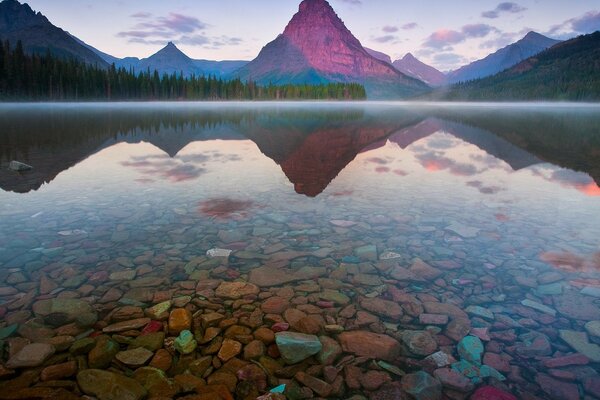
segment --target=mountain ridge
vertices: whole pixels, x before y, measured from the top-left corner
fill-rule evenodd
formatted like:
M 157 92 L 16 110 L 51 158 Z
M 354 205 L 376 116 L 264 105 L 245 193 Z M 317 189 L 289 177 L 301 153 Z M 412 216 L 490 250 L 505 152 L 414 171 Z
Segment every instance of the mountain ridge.
M 392 64 L 396 69 L 405 74 L 421 80 L 431 86 L 442 86 L 447 82 L 447 78 L 445 74 L 433 67 L 424 63 L 416 58 L 411 53 L 407 53 L 403 58 L 395 61 Z
M 95 53 L 83 45 L 70 34 L 62 29 L 54 25 L 40 12 L 36 12 L 26 3 L 21 4 L 16 0 L 5 0 L 0 3 L 0 40 L 4 41 L 8 40 L 12 46 L 16 45 L 17 41 L 21 41 L 24 51 L 29 54 L 37 54 L 44 55 L 48 52 L 55 56 L 66 59 L 71 58 L 104 68 L 108 67 L 108 63 Z
M 447 74 L 449 83 L 459 83 L 494 75 L 507 69 L 532 56 L 533 56 L 561 42 L 542 35 L 534 31 L 530 31 L 521 39 L 516 42 L 506 46 L 483 58 L 461 67 Z

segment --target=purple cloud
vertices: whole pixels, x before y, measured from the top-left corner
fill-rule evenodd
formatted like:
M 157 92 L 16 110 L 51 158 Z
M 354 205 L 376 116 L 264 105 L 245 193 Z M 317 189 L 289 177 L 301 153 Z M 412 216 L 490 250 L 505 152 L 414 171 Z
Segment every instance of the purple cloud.
M 424 46 L 432 48 L 450 50 L 448 46 L 460 43 L 470 38 L 482 38 L 493 32 L 497 32 L 497 29 L 487 24 L 470 24 L 462 27 L 460 31 L 445 29 L 438 30 L 431 34 L 425 41 Z
M 382 29 L 383 32 L 388 33 L 394 33 L 399 31 L 398 27 L 394 26 L 384 26 Z
M 591 33 L 600 30 L 600 11 L 590 11 L 580 16 L 569 19 L 560 24 L 554 25 L 546 34 L 553 35 L 559 34 L 559 38 L 565 39 L 584 33 Z
M 392 41 L 396 39 L 396 36 L 390 35 L 385 35 L 383 36 L 374 38 L 373 40 L 380 43 L 387 43 Z
M 485 18 L 492 19 L 498 18 L 503 13 L 509 13 L 513 14 L 520 13 L 528 9 L 516 3 L 512 2 L 502 2 L 493 10 L 484 12 L 480 15 Z
M 404 30 L 411 30 L 417 28 L 419 25 L 417 23 L 413 22 L 405 24 L 401 27 Z

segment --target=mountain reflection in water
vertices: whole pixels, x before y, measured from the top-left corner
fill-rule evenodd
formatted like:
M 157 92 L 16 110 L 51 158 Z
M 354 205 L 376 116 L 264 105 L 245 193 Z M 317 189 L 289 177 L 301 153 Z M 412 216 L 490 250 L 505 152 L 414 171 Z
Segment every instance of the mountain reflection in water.
M 476 107 L 470 108 L 367 106 L 356 105 L 300 106 L 226 106 L 221 110 L 212 107 L 174 106 L 71 106 L 0 109 L 0 164 L 4 165 L 15 159 L 34 166 L 34 170 L 24 173 L 0 172 L 0 187 L 6 191 L 26 193 L 52 181 L 57 175 L 102 150 L 121 142 L 131 143 L 148 142 L 165 152 L 165 156 L 133 158 L 122 165 L 159 174 L 175 182 L 199 178 L 205 170 L 198 165 L 207 160 L 205 154 L 175 161 L 175 157 L 192 142 L 219 140 L 252 140 L 262 153 L 277 163 L 294 186 L 297 193 L 312 197 L 319 195 L 342 170 L 360 153 L 379 148 L 388 142 L 397 144 L 404 149 L 437 132 L 443 132 L 477 147 L 495 159 L 504 161 L 515 171 L 545 162 L 568 170 L 537 172 L 542 178 L 570 185 L 589 195 L 598 195 L 600 178 L 600 113 L 547 108 L 501 109 Z M 433 171 L 446 169 L 457 174 L 468 173 L 469 165 L 453 165 L 447 158 L 441 157 L 439 149 L 417 154 L 424 167 Z M 386 173 L 387 167 L 383 166 L 379 170 Z M 406 172 L 394 171 L 400 176 Z M 471 186 L 478 187 L 477 180 Z

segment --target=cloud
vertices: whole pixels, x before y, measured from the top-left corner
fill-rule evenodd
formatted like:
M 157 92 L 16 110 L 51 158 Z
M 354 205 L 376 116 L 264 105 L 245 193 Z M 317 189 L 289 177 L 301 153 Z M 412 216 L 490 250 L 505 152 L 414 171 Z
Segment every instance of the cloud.
M 337 0 L 343 3 L 344 3 L 352 5 L 362 5 L 362 1 L 360 0 Z
M 386 35 L 382 36 L 373 38 L 373 40 L 379 43 L 387 43 L 392 41 L 396 39 L 396 36 L 392 35 Z
M 138 43 L 152 45 L 164 45 L 166 41 L 172 41 L 176 43 L 191 46 L 201 46 L 209 48 L 217 48 L 225 46 L 235 46 L 242 43 L 242 39 L 234 37 L 229 37 L 225 36 L 215 37 L 208 36 L 204 31 L 210 26 L 196 17 L 175 13 L 170 13 L 166 16 L 154 16 L 153 14 L 145 12 L 138 12 L 129 16 L 137 21 L 132 29 L 117 33 L 117 37 L 126 38 L 131 43 Z
M 404 30 L 411 30 L 417 28 L 419 26 L 418 24 L 414 22 L 409 22 L 411 23 L 404 24 L 401 28 Z
M 388 33 L 394 33 L 399 31 L 399 28 L 395 26 L 384 26 L 382 29 L 383 32 Z
M 463 26 L 462 31 L 467 37 L 474 38 L 480 38 L 486 36 L 492 32 L 496 32 L 498 30 L 490 25 L 484 24 L 471 24 Z
M 446 170 L 456 176 L 472 176 L 477 174 L 478 172 L 477 168 L 471 164 L 457 162 L 445 156 L 441 153 L 433 151 L 429 151 L 418 155 L 415 157 L 425 169 L 431 172 Z
M 516 3 L 512 2 L 501 2 L 494 10 L 486 11 L 481 14 L 483 18 L 494 19 L 499 18 L 501 14 L 506 13 L 514 14 L 523 12 L 528 9 Z
M 569 19 L 560 24 L 552 26 L 546 34 L 551 35 L 557 35 L 558 38 L 565 39 L 581 34 L 591 33 L 600 30 L 600 11 L 590 11 L 580 16 Z
M 486 36 L 493 32 L 499 32 L 495 27 L 485 24 L 469 24 L 463 26 L 460 31 L 445 29 L 441 29 L 436 31 L 429 36 L 424 43 L 424 46 L 437 49 L 444 49 L 449 50 L 448 46 L 460 43 L 470 38 L 481 38 Z

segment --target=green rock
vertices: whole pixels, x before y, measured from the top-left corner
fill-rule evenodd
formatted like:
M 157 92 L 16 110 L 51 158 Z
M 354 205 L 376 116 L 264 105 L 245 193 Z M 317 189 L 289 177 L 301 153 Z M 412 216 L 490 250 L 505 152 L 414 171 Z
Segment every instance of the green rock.
M 296 364 L 318 353 L 322 350 L 322 345 L 317 336 L 293 332 L 280 332 L 276 334 L 276 343 L 284 361 L 289 364 Z
M 189 354 L 193 352 L 197 347 L 197 343 L 195 339 L 193 334 L 188 330 L 183 330 L 180 334 L 175 340 L 174 346 L 176 350 L 183 354 Z
M 135 380 L 116 373 L 95 369 L 88 369 L 82 371 L 77 374 L 77 382 L 82 391 L 87 395 L 94 396 L 100 400 L 142 400 L 147 394 L 146 389 Z
M 168 318 L 168 313 L 173 303 L 169 300 L 162 302 L 155 305 L 146 309 L 145 313 L 148 317 L 156 320 Z
M 474 384 L 478 384 L 482 381 L 481 376 L 480 366 L 472 363 L 466 360 L 461 360 L 451 365 L 452 369 L 460 373 L 471 380 Z
M 75 341 L 71 346 L 69 350 L 70 353 L 75 356 L 80 355 L 88 354 L 96 345 L 96 341 L 92 338 L 83 338 Z
M 319 294 L 320 299 L 328 301 L 331 301 L 338 305 L 346 305 L 350 302 L 350 298 L 337 290 L 327 289 L 324 290 L 324 291 Z
M 487 365 L 483 365 L 480 369 L 480 375 L 482 378 L 491 377 L 497 380 L 502 381 L 506 380 L 505 376 L 503 375 L 495 369 L 494 368 Z
M 484 351 L 484 347 L 482 342 L 478 337 L 469 335 L 464 337 L 459 343 L 457 349 L 458 353 L 462 359 L 466 360 L 472 363 L 481 364 L 481 359 Z
M 153 352 L 141 347 L 134 349 L 130 350 L 122 351 L 116 354 L 116 359 L 129 367 L 136 368 L 142 366 L 148 362 L 153 355 Z
M 316 357 L 318 362 L 323 365 L 332 365 L 336 360 L 343 352 L 341 347 L 337 341 L 327 336 L 320 336 L 319 339 L 322 345 L 322 349 L 319 352 Z
M 91 326 L 97 322 L 97 314 L 90 304 L 85 301 L 77 299 L 60 299 L 56 298 L 37 301 L 33 305 L 33 311 L 36 316 L 44 319 L 46 323 L 52 326 L 59 326 L 74 322 L 83 327 Z
M 18 324 L 13 324 L 8 326 L 1 329 L 0 330 L 0 340 L 2 340 L 9 337 L 14 334 L 17 330 L 19 326 Z
M 89 352 L 88 357 L 88 364 L 90 368 L 95 369 L 104 369 L 109 367 L 112 360 L 119 351 L 120 350 L 119 345 L 108 336 L 99 336 L 96 343 L 95 347 Z
M 88 278 L 84 275 L 78 275 L 68 279 L 62 283 L 62 286 L 66 288 L 77 288 L 81 286 L 87 279 Z
M 375 245 L 366 245 L 354 249 L 354 253 L 356 257 L 360 258 L 362 260 L 377 261 L 378 258 L 377 249 Z
M 165 336 L 165 332 L 156 332 L 137 337 L 130 343 L 130 348 L 137 348 L 141 347 L 151 351 L 156 351 L 163 347 Z
M 401 384 L 403 390 L 411 395 L 417 400 L 440 400 L 442 397 L 442 385 L 440 381 L 423 371 L 420 371 L 416 373 L 405 375 L 402 379 Z

